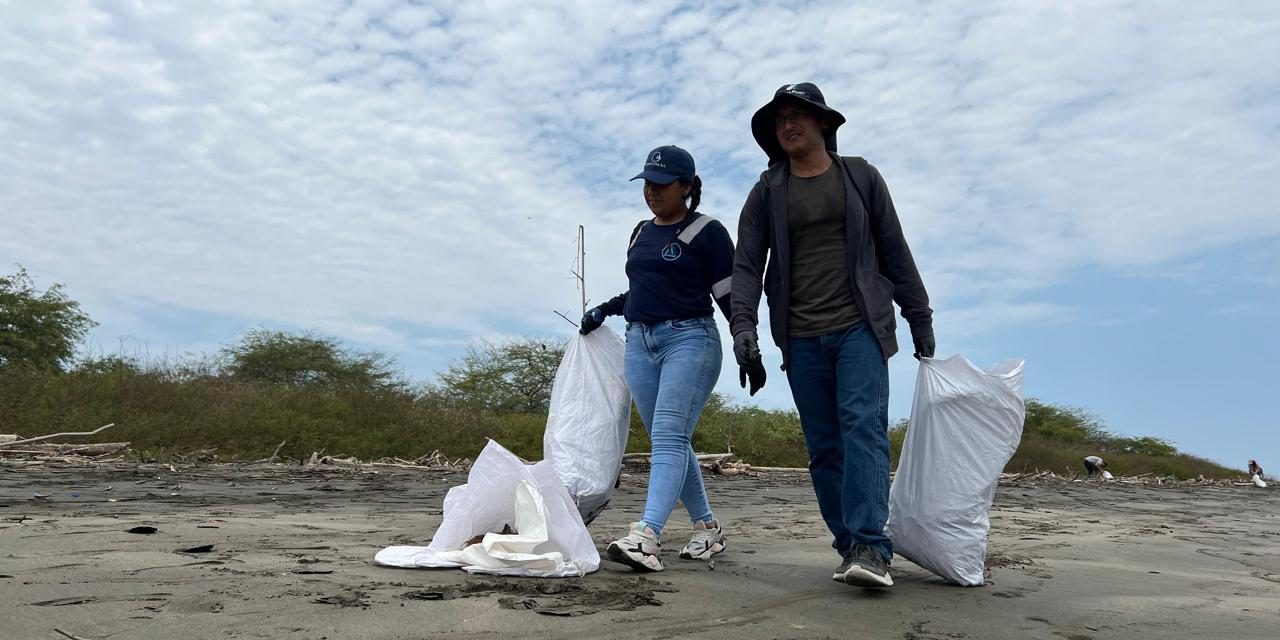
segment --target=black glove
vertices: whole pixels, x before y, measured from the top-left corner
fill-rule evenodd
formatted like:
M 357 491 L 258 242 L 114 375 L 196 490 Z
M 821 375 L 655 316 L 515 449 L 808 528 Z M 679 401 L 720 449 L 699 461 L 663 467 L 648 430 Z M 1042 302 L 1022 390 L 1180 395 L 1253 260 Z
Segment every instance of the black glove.
M 587 335 L 602 325 L 605 318 L 605 314 L 598 306 L 587 311 L 583 316 L 580 322 L 579 333 L 583 335 Z
M 740 366 L 740 384 L 744 389 L 748 387 L 748 381 L 750 382 L 749 395 L 753 396 L 757 392 L 763 387 L 766 381 L 766 371 L 762 364 L 758 364 L 753 367 Z
M 747 388 L 750 381 L 749 395 L 753 395 L 763 387 L 767 377 L 758 346 L 757 334 L 753 331 L 748 330 L 735 335 L 734 344 L 734 354 L 740 368 L 739 376 L 741 387 Z
M 913 355 L 918 360 L 925 358 L 934 358 L 936 347 L 935 337 L 931 332 L 929 334 L 917 336 L 913 334 L 913 339 L 915 351 Z

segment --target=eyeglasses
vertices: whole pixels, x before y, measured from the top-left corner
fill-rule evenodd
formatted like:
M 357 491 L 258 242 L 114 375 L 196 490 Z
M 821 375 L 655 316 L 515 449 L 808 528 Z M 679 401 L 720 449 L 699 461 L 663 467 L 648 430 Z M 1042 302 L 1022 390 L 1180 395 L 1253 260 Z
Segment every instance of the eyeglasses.
M 816 118 L 816 114 L 810 111 L 801 109 L 795 109 L 785 114 L 781 113 L 777 114 L 775 118 L 775 127 L 781 127 L 791 122 L 799 122 L 808 119 Z

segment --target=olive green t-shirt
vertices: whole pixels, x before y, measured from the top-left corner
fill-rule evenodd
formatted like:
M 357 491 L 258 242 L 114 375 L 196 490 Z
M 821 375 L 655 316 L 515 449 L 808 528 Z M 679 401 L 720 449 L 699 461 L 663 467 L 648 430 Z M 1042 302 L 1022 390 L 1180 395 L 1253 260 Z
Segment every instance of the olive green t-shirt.
M 788 334 L 792 337 L 811 337 L 843 331 L 861 319 L 851 288 L 847 250 L 845 188 L 841 173 L 835 163 L 821 175 L 809 178 L 789 175 L 787 207 L 791 256 Z

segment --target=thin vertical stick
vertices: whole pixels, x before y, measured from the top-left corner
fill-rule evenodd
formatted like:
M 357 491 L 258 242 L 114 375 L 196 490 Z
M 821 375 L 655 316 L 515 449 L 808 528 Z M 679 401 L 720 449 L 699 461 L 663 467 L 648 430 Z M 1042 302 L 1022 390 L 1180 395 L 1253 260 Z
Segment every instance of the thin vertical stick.
M 587 301 L 585 279 L 585 229 L 583 225 L 579 225 L 578 244 L 579 271 L 578 276 L 580 283 L 582 307 L 582 313 L 585 315 L 587 308 Z

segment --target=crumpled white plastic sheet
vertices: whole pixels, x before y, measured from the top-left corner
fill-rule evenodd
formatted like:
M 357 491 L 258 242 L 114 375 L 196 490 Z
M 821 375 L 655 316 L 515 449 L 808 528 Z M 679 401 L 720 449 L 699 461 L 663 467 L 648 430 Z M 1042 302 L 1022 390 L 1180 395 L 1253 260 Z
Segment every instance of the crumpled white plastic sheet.
M 374 559 L 377 564 L 406 568 L 433 568 L 456 567 L 471 573 L 519 576 L 550 577 L 580 576 L 598 570 L 600 557 L 573 500 L 549 461 L 528 465 L 496 442 L 490 441 L 472 466 L 466 484 L 451 489 L 445 497 L 443 520 L 428 546 L 390 546 L 378 552 Z M 468 541 L 483 534 L 481 543 L 467 545 Z M 510 526 L 516 533 L 502 534 L 503 526 Z

